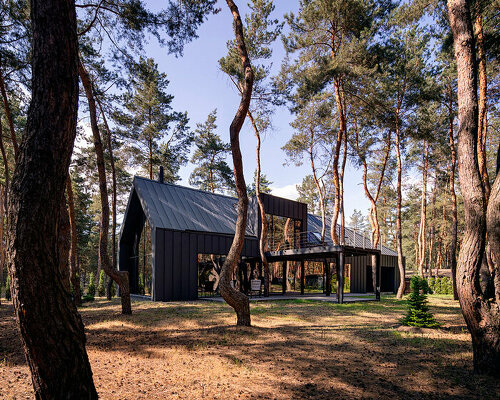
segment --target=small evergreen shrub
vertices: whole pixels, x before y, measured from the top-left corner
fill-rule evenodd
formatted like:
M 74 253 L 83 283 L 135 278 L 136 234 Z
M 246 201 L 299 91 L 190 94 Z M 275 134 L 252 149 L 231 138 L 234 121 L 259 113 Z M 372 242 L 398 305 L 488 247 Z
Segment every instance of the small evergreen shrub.
M 95 283 L 94 274 L 92 271 L 90 274 L 89 284 L 87 290 L 87 296 L 84 297 L 90 296 L 91 298 L 92 296 L 92 300 L 95 296 L 96 290 Z
M 111 297 L 115 297 L 117 293 L 116 285 L 114 281 L 113 281 L 111 285 Z
M 97 292 L 98 296 L 102 297 L 105 296 L 106 286 L 106 278 L 105 271 L 101 269 L 99 279 L 97 290 Z
M 92 296 L 89 294 L 85 295 L 82 299 L 82 303 L 94 301 L 94 296 Z M 95 289 L 95 286 L 94 287 Z
M 435 320 L 434 317 L 430 311 L 427 302 L 427 295 L 425 291 L 427 284 L 426 280 L 415 275 L 412 277 L 410 282 L 411 292 L 408 298 L 408 311 L 406 316 L 401 319 L 401 324 L 408 326 L 431 328 L 436 328 L 440 326 Z
M 10 278 L 8 274 L 7 277 L 5 289 L 5 296 L 6 300 L 10 301 L 11 299 L 10 282 Z

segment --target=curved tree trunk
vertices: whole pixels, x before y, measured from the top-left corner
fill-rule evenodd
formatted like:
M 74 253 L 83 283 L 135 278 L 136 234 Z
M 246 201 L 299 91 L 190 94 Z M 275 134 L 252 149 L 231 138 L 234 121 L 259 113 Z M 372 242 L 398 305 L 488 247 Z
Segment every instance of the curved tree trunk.
M 457 272 L 457 285 L 462 312 L 472 338 L 474 362 L 474 370 L 479 373 L 488 373 L 496 376 L 500 376 L 500 239 L 500 227 L 498 222 L 500 218 L 500 177 L 497 175 L 488 205 L 486 203 L 484 189 L 477 158 L 478 116 L 478 107 L 475 50 L 471 16 L 469 4 L 466 0 L 448 0 L 448 14 L 453 35 L 458 79 L 458 111 L 459 121 L 458 144 L 458 164 L 460 183 L 464 201 L 465 229 L 460 249 Z M 480 271 L 486 249 L 486 234 L 487 232 L 494 265 L 492 280 L 493 280 L 494 293 L 492 298 L 485 298 L 480 285 Z
M 66 190 L 67 196 L 69 217 L 71 237 L 71 243 L 69 260 L 70 264 L 70 280 L 73 288 L 75 306 L 81 306 L 81 292 L 79 274 L 77 259 L 78 257 L 78 237 L 74 204 L 74 198 L 72 184 L 70 176 L 69 175 L 66 184 Z
M 117 270 L 117 260 L 116 237 L 116 217 L 117 195 L 117 188 L 116 171 L 113 153 L 111 131 L 108 124 L 102 105 L 98 97 L 96 97 L 96 101 L 98 105 L 100 112 L 102 116 L 107 135 L 107 145 L 109 153 L 110 159 L 110 163 L 112 175 L 112 219 L 112 265 L 113 269 Z M 106 290 L 106 296 L 108 300 L 111 300 L 111 293 L 112 279 L 108 279 Z
M 250 120 L 255 133 L 257 142 L 256 149 L 256 194 L 261 220 L 261 229 L 259 239 L 259 249 L 264 271 L 264 296 L 269 297 L 270 279 L 269 264 L 265 253 L 267 248 L 268 221 L 266 216 L 264 204 L 261 197 L 260 186 L 261 167 L 260 158 L 260 154 L 261 142 L 260 133 L 250 111 L 248 111 L 247 114 Z
M 230 138 L 234 169 L 235 182 L 238 198 L 237 219 L 233 241 L 221 271 L 220 288 L 220 292 L 225 301 L 234 308 L 237 315 L 237 325 L 250 326 L 250 313 L 249 300 L 247 296 L 231 287 L 230 283 L 234 271 L 238 264 L 244 243 L 246 227 L 248 203 L 248 199 L 244 177 L 242 159 L 239 142 L 239 134 L 249 107 L 250 103 L 254 77 L 244 41 L 244 36 L 242 23 L 238 9 L 232 0 L 226 0 L 234 19 L 234 27 L 236 40 L 242 64 L 242 68 L 244 75 L 244 84 L 240 104 L 230 127 Z
M 57 232 L 70 160 L 76 133 L 78 94 L 77 54 L 78 50 L 74 1 L 31 0 L 31 16 L 33 37 L 32 66 L 32 95 L 25 134 L 19 151 L 18 162 L 13 176 L 9 198 L 9 269 L 13 301 L 25 353 L 31 372 L 36 399 L 84 398 L 98 399 L 92 378 L 92 373 L 85 348 L 84 326 L 69 293 L 64 287 L 59 269 L 59 260 Z
M 119 287 L 123 314 L 131 314 L 131 309 L 129 279 L 128 272 L 124 271 L 118 271 L 114 269 L 109 258 L 108 249 L 109 213 L 109 205 L 106 176 L 103 147 L 97 123 L 97 119 L 96 106 L 94 98 L 92 84 L 88 73 L 79 59 L 78 70 L 86 95 L 88 102 L 96 157 L 96 161 L 98 170 L 101 205 L 100 235 L 99 248 L 99 263 L 109 277 L 113 279 Z

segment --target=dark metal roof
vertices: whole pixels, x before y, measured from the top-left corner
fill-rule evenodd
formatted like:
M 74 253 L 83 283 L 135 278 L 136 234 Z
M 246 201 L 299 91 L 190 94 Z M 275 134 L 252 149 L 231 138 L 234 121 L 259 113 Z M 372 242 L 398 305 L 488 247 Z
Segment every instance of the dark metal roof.
M 133 189 L 137 194 L 147 219 L 151 227 L 182 231 L 193 231 L 226 234 L 234 234 L 237 215 L 237 199 L 232 197 L 198 190 L 173 184 L 161 182 L 135 176 L 133 182 Z M 257 236 L 257 218 L 256 209 L 251 201 L 249 206 L 246 235 L 251 236 Z
M 345 239 L 346 245 L 363 248 L 372 248 L 370 239 L 364 232 L 356 231 L 345 226 Z M 317 234 L 320 238 L 322 226 L 321 217 L 313 214 L 308 214 L 308 231 Z M 328 246 L 333 246 L 333 242 L 330 236 L 330 224 L 327 217 L 325 236 L 325 241 Z M 384 255 L 397 256 L 397 252 L 383 245 L 381 249 L 381 254 Z M 337 225 L 337 233 L 340 237 L 340 225 Z

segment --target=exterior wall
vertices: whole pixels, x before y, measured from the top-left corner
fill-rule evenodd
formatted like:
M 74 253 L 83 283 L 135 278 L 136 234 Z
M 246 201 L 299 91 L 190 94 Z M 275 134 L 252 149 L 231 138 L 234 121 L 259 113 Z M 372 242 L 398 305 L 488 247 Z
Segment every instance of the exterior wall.
M 266 213 L 282 217 L 289 218 L 301 221 L 301 231 L 307 231 L 307 204 L 278 197 L 263 193 L 261 195 Z M 259 233 L 260 235 L 261 224 L 260 213 L 258 213 L 258 225 Z
M 233 235 L 204 234 L 206 233 L 176 231 L 161 229 L 156 229 L 153 233 L 152 263 L 153 277 L 153 287 L 152 300 L 159 301 L 193 300 L 197 299 L 198 263 L 197 254 L 227 254 L 233 241 Z M 246 238 L 241 256 L 254 257 L 258 256 L 258 242 L 256 238 Z
M 366 274 L 367 265 L 371 267 L 372 263 L 370 254 L 364 256 L 346 257 L 346 263 L 351 265 L 351 292 L 358 293 L 366 293 L 367 289 Z M 395 256 L 381 255 L 381 268 L 389 268 L 393 269 L 394 279 L 394 286 L 391 290 L 396 294 L 400 282 L 399 275 L 399 271 L 397 263 L 397 257 Z M 385 285 L 381 278 L 381 286 Z

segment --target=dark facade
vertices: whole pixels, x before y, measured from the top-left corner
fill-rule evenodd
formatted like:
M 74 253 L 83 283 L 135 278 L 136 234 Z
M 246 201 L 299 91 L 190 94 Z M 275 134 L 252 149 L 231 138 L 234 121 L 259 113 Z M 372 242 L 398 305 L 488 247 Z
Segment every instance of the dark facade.
M 151 297 L 153 301 L 195 300 L 198 296 L 198 254 L 224 255 L 228 253 L 233 239 L 236 216 L 236 199 L 226 196 L 201 191 L 176 185 L 135 177 L 121 230 L 119 244 L 119 269 L 129 272 L 131 293 L 138 293 L 138 268 L 139 243 L 143 228 L 148 225 L 151 229 L 152 245 L 151 269 L 152 273 Z M 281 198 L 267 194 L 262 195 L 267 214 L 297 220 L 300 233 L 312 229 L 317 229 L 317 217 L 307 213 L 307 204 Z M 245 243 L 242 252 L 242 258 L 248 258 L 255 262 L 259 259 L 258 240 L 260 225 L 260 216 L 255 198 L 250 201 Z M 367 255 L 357 255 L 350 258 L 346 252 L 345 264 L 350 264 L 351 292 L 363 293 L 370 289 L 367 277 L 367 269 L 371 264 L 371 257 Z M 397 259 L 391 250 L 383 248 L 381 258 L 381 291 L 395 291 L 399 282 Z

